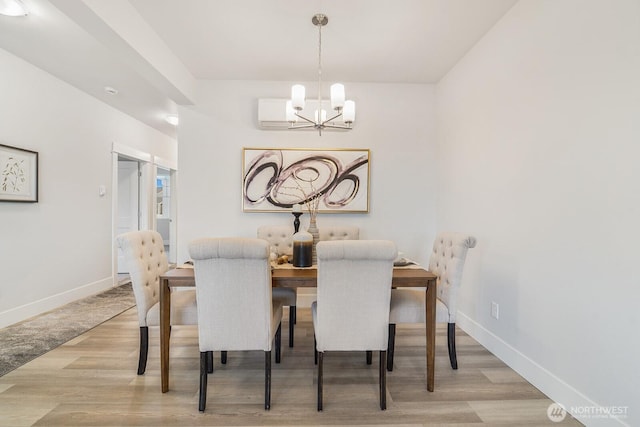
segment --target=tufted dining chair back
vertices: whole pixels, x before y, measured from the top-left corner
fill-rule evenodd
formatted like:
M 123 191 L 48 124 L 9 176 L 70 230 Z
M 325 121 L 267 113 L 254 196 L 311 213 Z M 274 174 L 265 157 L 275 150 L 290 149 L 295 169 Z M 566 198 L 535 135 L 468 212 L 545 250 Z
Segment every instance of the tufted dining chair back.
M 476 243 L 475 237 L 463 233 L 451 232 L 444 232 L 437 235 L 433 247 L 429 260 L 429 270 L 437 275 L 437 297 L 447 308 L 446 318 L 439 321 L 445 321 L 449 323 L 455 323 L 456 319 L 457 307 L 458 291 L 461 285 L 464 266 L 468 249 L 475 247 Z
M 269 244 L 271 250 L 275 250 L 275 256 L 285 255 L 292 256 L 293 250 L 293 244 L 292 237 L 294 233 L 294 227 L 291 225 L 266 225 L 258 227 L 257 234 L 258 238 L 266 240 Z M 294 347 L 294 338 L 297 308 L 297 293 L 296 289 L 290 288 L 273 288 L 273 298 L 282 301 L 283 305 L 289 307 L 289 347 Z M 354 226 L 328 226 L 319 230 L 320 241 L 341 240 L 359 240 L 359 228 Z
M 138 312 L 138 318 L 140 326 L 149 326 L 147 316 L 148 311 L 159 301 L 159 284 L 160 276 L 168 270 L 168 263 L 164 248 L 163 239 L 158 232 L 150 230 L 144 231 L 135 231 L 119 235 L 116 239 L 123 252 L 125 261 L 130 275 Z
M 140 329 L 140 349 L 138 369 L 138 375 L 145 373 L 148 351 L 148 326 L 159 326 L 160 322 L 159 304 L 160 276 L 168 270 L 168 265 L 162 237 L 158 232 L 150 230 L 127 232 L 116 237 L 116 241 L 123 252 L 125 262 L 129 272 L 135 299 Z M 197 325 L 197 314 L 195 290 L 186 290 L 179 292 L 173 292 L 171 298 L 171 325 Z
M 291 255 L 293 251 L 293 246 L 292 237 L 294 233 L 294 227 L 291 225 L 265 225 L 258 228 L 257 233 L 257 237 L 268 241 L 271 247 L 275 249 L 278 256 L 283 255 Z M 359 240 L 359 228 L 356 226 L 327 226 L 319 229 L 319 241 L 346 240 Z
M 282 315 L 282 303 L 272 298 L 272 283 L 268 243 L 262 239 L 236 238 L 202 238 L 189 243 L 189 253 L 194 262 L 198 310 L 198 334 L 201 366 L 200 373 L 200 389 L 199 410 L 204 411 L 206 406 L 207 374 L 212 370 L 210 364 L 212 360 L 207 354 L 216 351 L 233 351 L 262 350 L 265 354 L 265 409 L 270 409 L 271 369 L 271 352 L 275 337 L 276 363 L 280 363 L 280 326 Z
M 443 232 L 436 235 L 429 261 L 429 270 L 437 275 L 436 302 L 436 322 L 447 323 L 448 348 L 451 367 L 457 370 L 457 360 L 455 342 L 455 325 L 457 310 L 458 293 L 461 286 L 463 270 L 468 250 L 476 245 L 476 238 L 465 233 L 453 232 Z M 395 324 L 400 323 L 426 323 L 425 306 L 426 292 L 413 289 L 393 289 L 391 299 L 389 334 L 389 354 L 387 366 L 388 371 L 393 370 L 393 364 L 395 349 Z
M 293 246 L 292 237 L 294 233 L 294 227 L 291 225 L 267 225 L 263 226 L 260 226 L 257 231 L 257 238 L 268 241 L 271 248 L 275 249 L 277 256 L 284 255 L 291 255 L 293 251 Z
M 195 240 L 189 244 L 189 253 L 194 262 L 200 337 L 199 342 L 201 351 L 242 350 L 271 350 L 272 338 L 270 334 L 272 315 L 272 305 L 271 268 L 269 262 L 268 244 L 260 239 L 236 238 L 207 238 Z M 219 327 L 224 324 L 224 328 Z
M 391 283 L 393 272 L 393 262 L 397 253 L 395 244 L 389 241 L 367 240 L 358 241 L 331 241 L 319 242 L 317 246 L 318 264 L 317 301 L 314 306 L 315 329 L 318 351 L 332 350 L 347 351 L 386 350 L 389 301 L 391 293 Z
M 318 268 L 317 291 L 317 301 L 312 304 L 312 317 L 314 329 L 318 367 L 318 410 L 322 410 L 322 380 L 323 352 L 328 351 L 371 351 L 375 350 L 380 352 L 380 408 L 386 409 L 385 359 L 387 347 L 391 286 L 393 274 L 393 262 L 397 255 L 397 250 L 394 242 L 383 240 L 336 240 L 334 241 L 322 241 L 317 244 Z
M 322 241 L 347 240 L 359 240 L 359 228 L 355 226 L 327 226 L 319 229 L 319 240 Z

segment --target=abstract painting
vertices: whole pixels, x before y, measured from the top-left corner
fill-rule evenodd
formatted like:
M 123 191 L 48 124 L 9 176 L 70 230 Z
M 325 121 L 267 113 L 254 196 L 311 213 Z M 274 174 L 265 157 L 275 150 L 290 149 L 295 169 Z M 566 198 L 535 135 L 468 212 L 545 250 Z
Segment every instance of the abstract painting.
M 307 204 L 313 201 L 318 207 L 318 212 L 350 213 L 369 212 L 369 177 L 370 153 L 368 149 L 283 149 L 243 148 L 243 212 L 271 212 L 290 211 L 295 204 Z

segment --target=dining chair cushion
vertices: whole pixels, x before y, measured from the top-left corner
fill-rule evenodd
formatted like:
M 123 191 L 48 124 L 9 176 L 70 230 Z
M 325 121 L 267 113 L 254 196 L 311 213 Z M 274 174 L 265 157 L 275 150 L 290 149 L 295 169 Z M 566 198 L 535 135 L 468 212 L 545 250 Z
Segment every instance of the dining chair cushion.
M 172 325 L 196 325 L 198 320 L 197 314 L 196 291 L 192 289 L 187 290 L 176 290 L 171 292 L 171 313 L 170 317 Z M 156 303 L 148 312 L 146 318 L 147 326 L 160 326 L 160 304 Z
M 424 290 L 402 288 L 404 289 L 393 289 L 391 293 L 390 318 L 390 323 L 425 323 L 425 303 L 426 295 Z M 440 299 L 436 299 L 436 322 L 449 322 L 449 311 L 444 303 Z
M 297 306 L 297 294 L 295 289 L 291 288 L 287 288 L 281 287 L 283 288 L 272 288 L 272 295 L 273 299 L 281 301 L 283 306 Z

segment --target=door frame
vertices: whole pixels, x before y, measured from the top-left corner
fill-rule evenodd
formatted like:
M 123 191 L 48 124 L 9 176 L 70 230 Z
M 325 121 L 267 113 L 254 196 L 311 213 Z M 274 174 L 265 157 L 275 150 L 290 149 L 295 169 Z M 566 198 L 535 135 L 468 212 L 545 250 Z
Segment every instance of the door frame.
M 140 166 L 139 187 L 139 210 L 140 214 L 139 219 L 139 229 L 155 229 L 155 209 L 152 209 L 153 203 L 152 197 L 155 196 L 151 190 L 152 178 L 152 171 L 155 175 L 155 168 L 152 163 L 152 155 L 131 147 L 113 142 L 112 148 L 112 198 L 111 202 L 112 208 L 112 279 L 115 287 L 118 282 L 118 248 L 116 240 L 118 225 L 118 160 L 122 157 L 138 162 Z

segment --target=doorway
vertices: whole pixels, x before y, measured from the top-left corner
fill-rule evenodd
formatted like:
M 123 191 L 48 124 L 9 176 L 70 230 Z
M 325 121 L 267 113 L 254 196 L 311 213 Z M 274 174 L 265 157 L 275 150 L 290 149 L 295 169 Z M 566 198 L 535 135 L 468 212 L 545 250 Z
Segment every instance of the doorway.
M 155 224 L 155 209 L 152 209 L 152 188 L 151 155 L 130 147 L 114 143 L 112 154 L 112 230 L 113 236 L 112 245 L 113 283 L 117 286 L 121 278 L 126 279 L 127 267 L 120 249 L 116 241 L 116 236 L 131 231 L 152 229 Z
M 141 214 L 140 207 L 140 180 L 141 176 L 140 167 L 140 162 L 119 156 L 118 161 L 117 216 L 117 222 L 116 235 L 139 230 Z M 128 273 L 123 257 L 122 250 L 118 247 L 118 275 Z

